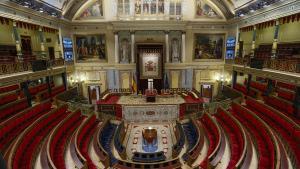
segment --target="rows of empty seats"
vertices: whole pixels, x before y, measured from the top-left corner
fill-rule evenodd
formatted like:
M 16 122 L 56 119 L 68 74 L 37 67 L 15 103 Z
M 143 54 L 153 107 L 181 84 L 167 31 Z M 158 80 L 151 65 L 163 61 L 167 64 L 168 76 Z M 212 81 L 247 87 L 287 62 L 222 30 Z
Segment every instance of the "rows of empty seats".
M 181 164 L 179 159 L 177 158 L 172 160 L 159 163 L 152 164 L 140 163 L 136 163 L 125 161 L 120 160 L 112 167 L 115 169 L 151 169 L 181 169 Z
M 208 139 L 209 145 L 207 155 L 210 160 L 216 153 L 220 145 L 221 139 L 221 132 L 215 121 L 214 122 L 212 118 L 209 114 L 205 113 L 200 120 L 204 129 L 204 131 L 206 134 Z
M 177 142 L 174 145 L 173 143 L 172 150 L 172 157 L 177 157 L 181 151 L 183 147 L 185 142 L 185 138 L 184 133 L 182 126 L 179 122 L 176 122 L 175 130 L 175 134 Z
M 293 154 L 292 159 L 295 159 L 295 162 L 294 162 L 296 166 L 300 166 L 300 126 L 295 123 L 290 119 L 282 114 L 276 111 L 265 105 L 264 104 L 252 99 L 248 99 L 246 100 L 247 106 L 247 108 L 251 110 L 258 116 L 262 119 L 278 133 L 279 133 L 282 139 L 284 139 L 284 142 L 288 143 L 289 147 L 288 149 L 292 150 Z
M 33 86 L 30 86 L 28 89 L 29 92 L 32 97 L 35 97 L 36 94 L 40 92 L 44 91 L 48 89 L 48 84 L 46 83 L 37 85 Z M 24 95 L 25 95 L 23 91 L 20 93 L 21 98 L 22 97 L 24 97 Z
M 256 89 L 260 91 L 261 92 L 265 92 L 267 89 L 267 85 L 259 82 L 253 81 L 251 81 L 250 84 L 251 87 Z
M 14 91 L 19 89 L 19 85 L 16 84 L 12 85 L 4 86 L 0 87 L 0 94 L 8 92 Z
M 199 131 L 198 131 L 196 126 L 195 125 L 192 121 L 188 121 L 190 122 L 185 123 L 182 125 L 185 133 L 185 135 L 187 139 L 188 146 L 187 147 L 186 152 L 183 156 L 183 158 L 185 161 L 188 160 L 188 155 L 187 153 L 196 145 L 199 138 Z
M 97 120 L 95 115 L 93 115 L 85 122 L 81 126 L 78 131 L 76 141 L 76 145 L 78 148 L 80 155 L 82 155 L 81 159 L 84 164 L 85 162 L 89 169 L 96 169 L 96 167 L 93 163 L 89 154 L 89 148 L 91 144 L 90 144 L 92 140 L 92 136 L 93 136 L 98 124 L 99 124 L 99 121 Z
M 64 161 L 66 149 L 68 141 L 74 132 L 84 119 L 86 117 L 82 116 L 80 111 L 76 111 L 76 112 L 71 114 L 68 118 L 55 129 L 52 134 L 48 144 L 47 145 L 47 151 L 49 151 L 48 161 L 52 161 L 47 165 L 52 165 L 51 169 L 52 168 L 64 169 L 66 168 L 65 159 Z
M 116 125 L 109 122 L 108 121 L 102 129 L 102 131 L 99 137 L 100 143 L 102 147 L 106 152 L 108 155 L 110 160 L 109 161 L 109 165 L 112 166 L 117 163 L 117 159 L 114 156 L 112 150 L 111 143 L 113 139 L 114 134 L 117 126 Z
M 24 98 L 24 99 L 17 100 L 10 103 L 4 105 L 0 107 L 0 113 L 1 111 L 0 116 L 0 123 L 17 114 L 23 110 L 29 107 L 29 105 L 27 99 Z
M 233 87 L 234 89 L 242 93 L 247 96 L 255 97 L 256 96 L 256 92 L 252 89 L 251 89 L 248 91 L 247 87 L 243 85 L 236 83 Z
M 64 85 L 60 85 L 62 86 L 56 86 L 51 88 L 51 92 L 50 94 L 48 90 L 46 91 L 41 92 L 37 95 L 38 99 L 42 101 L 43 100 L 49 99 L 54 97 L 60 93 L 64 92 L 66 90 Z
M 132 161 L 136 162 L 145 163 L 155 163 L 159 162 L 164 161 L 166 160 L 166 156 L 165 156 L 163 151 L 159 151 L 159 152 L 150 153 L 146 153 L 134 152 L 133 154 Z
M 278 88 L 282 88 L 294 91 L 296 90 L 296 85 L 286 83 L 282 82 L 277 82 L 276 85 Z
M 14 91 L 6 93 L 0 95 L 0 106 L 4 105 L 11 102 L 16 101 L 18 98 L 18 94 Z
M 191 120 L 195 127 L 196 131 L 198 134 L 195 135 L 199 136 L 195 139 L 197 140 L 195 144 L 190 150 L 185 153 L 183 157 L 186 158 L 187 164 L 191 166 L 193 166 L 193 164 L 197 159 L 200 154 L 203 147 L 205 143 L 204 142 L 205 139 L 203 134 L 200 134 L 204 132 L 203 131 L 202 124 L 197 121 L 193 120 Z
M 278 148 L 276 145 L 276 141 L 270 130 L 265 123 L 261 122 L 263 121 L 253 113 L 244 107 L 236 103 L 233 103 L 231 112 L 240 122 L 247 130 L 253 138 L 252 138 L 258 154 L 258 168 L 261 169 L 273 169 L 276 167 L 277 163 Z
M 222 108 L 218 108 L 217 110 L 217 114 L 215 116 L 219 123 L 222 127 L 227 136 L 229 141 L 231 154 L 230 161 L 227 167 L 227 169 L 231 169 L 240 167 L 245 156 L 246 150 L 246 136 L 243 129 L 237 121 L 223 109 Z
M 124 121 L 122 121 L 121 124 L 118 125 L 115 133 L 114 141 L 114 145 L 116 149 L 120 156 L 121 156 L 125 157 L 126 155 L 126 149 L 123 145 L 122 143 L 123 139 L 125 136 L 125 130 Z
M 51 102 L 47 101 L 43 103 L 42 103 L 31 108 L 29 108 L 23 111 L 17 115 L 1 123 L 0 132 L 0 150 L 2 150 L 2 152 L 6 152 L 5 151 L 17 136 L 23 131 L 36 120 L 43 115 L 51 110 Z
M 62 121 L 68 114 L 67 111 L 66 113 L 68 107 L 66 105 L 61 107 L 60 107 L 43 116 L 37 120 L 23 133 L 15 144 L 13 149 L 14 151 L 12 159 L 12 169 L 24 169 L 33 168 L 34 165 L 37 157 L 37 152 L 39 152 L 39 149 L 42 142 L 48 135 L 52 129 Z
M 277 88 L 276 91 L 278 95 L 278 97 L 288 100 L 292 101 L 295 100 L 295 92 L 293 91 L 288 90 L 280 88 Z
M 278 109 L 278 110 L 291 115 L 294 114 L 294 107 L 293 102 L 288 101 L 277 97 L 275 96 L 268 96 L 264 97 L 264 99 L 265 103 L 277 109 Z

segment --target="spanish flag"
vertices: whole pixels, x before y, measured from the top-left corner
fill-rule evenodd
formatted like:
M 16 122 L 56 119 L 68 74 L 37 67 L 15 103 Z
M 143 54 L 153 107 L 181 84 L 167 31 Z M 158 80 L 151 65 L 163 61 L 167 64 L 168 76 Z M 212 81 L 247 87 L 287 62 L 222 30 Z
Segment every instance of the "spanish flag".
M 137 92 L 137 88 L 136 77 L 135 73 L 133 73 L 132 80 L 132 92 L 135 93 Z

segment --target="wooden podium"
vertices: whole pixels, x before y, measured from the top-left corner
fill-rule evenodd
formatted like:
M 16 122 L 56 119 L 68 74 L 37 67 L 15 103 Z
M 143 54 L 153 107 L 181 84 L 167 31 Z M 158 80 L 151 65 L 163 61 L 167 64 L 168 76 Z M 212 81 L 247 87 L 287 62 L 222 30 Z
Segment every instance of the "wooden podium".
M 149 102 L 155 102 L 156 100 L 157 90 L 155 89 L 147 89 L 145 92 L 146 97 L 146 101 Z

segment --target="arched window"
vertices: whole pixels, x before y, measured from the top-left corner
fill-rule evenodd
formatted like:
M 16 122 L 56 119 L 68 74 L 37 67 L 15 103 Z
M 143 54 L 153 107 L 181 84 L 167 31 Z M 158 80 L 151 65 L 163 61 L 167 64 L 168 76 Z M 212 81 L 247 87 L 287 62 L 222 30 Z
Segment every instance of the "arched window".
M 170 14 L 170 19 L 181 19 L 182 11 L 181 13 L 182 9 L 181 11 L 182 5 L 182 1 L 180 0 L 174 0 L 170 1 L 170 12 L 169 10 Z
M 134 0 L 135 2 L 135 15 L 147 15 L 145 16 L 153 15 L 157 15 L 164 14 L 164 7 L 165 3 L 163 2 L 166 0 Z
M 129 16 L 130 14 L 130 0 L 118 0 L 118 9 L 117 7 L 118 11 L 118 15 L 121 16 Z

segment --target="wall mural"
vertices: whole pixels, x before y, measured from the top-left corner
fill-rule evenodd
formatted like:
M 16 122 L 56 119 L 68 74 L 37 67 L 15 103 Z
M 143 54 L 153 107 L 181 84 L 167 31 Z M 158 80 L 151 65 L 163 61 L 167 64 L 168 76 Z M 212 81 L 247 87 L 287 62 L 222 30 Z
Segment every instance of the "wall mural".
M 104 34 L 101 34 L 97 35 L 75 35 L 76 48 L 76 57 L 78 61 L 93 60 L 106 59 L 106 48 L 105 50 L 106 42 L 105 36 Z
M 219 17 L 219 15 L 208 5 L 202 0 L 196 0 L 196 17 Z
M 194 51 L 194 59 L 222 59 L 223 55 L 224 39 L 225 35 L 221 34 L 195 34 Z
M 91 5 L 86 9 L 85 9 L 77 19 L 79 20 L 84 19 L 92 19 L 96 18 L 103 17 L 103 0 L 98 0 Z

